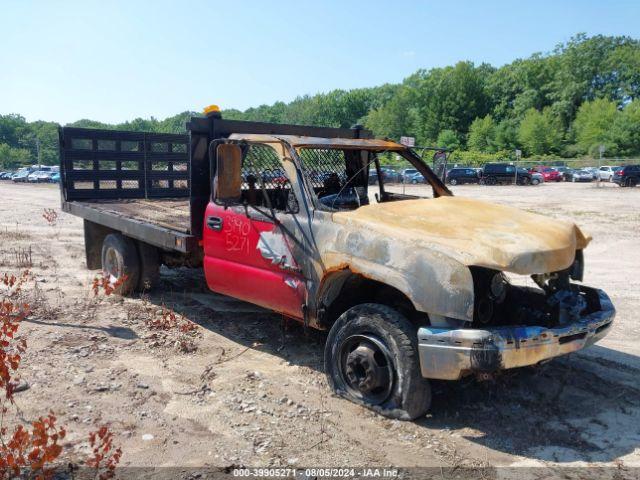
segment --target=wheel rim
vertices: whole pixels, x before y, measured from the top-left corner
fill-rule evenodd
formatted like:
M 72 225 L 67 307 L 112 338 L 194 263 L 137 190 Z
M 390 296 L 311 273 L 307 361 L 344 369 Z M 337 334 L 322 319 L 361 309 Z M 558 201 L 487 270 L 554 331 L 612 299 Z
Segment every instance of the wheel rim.
M 115 250 L 110 248 L 106 251 L 105 258 L 105 263 L 103 267 L 104 271 L 110 276 L 108 277 L 113 277 L 117 279 L 119 278 L 118 265 L 118 261 L 117 254 Z
M 457 184 L 457 180 L 455 179 L 451 179 L 450 182 L 451 185 L 455 185 Z
M 340 374 L 348 392 L 353 396 L 371 404 L 379 404 L 385 401 L 391 393 L 394 382 L 394 371 L 392 357 L 386 345 L 376 337 L 368 334 L 357 334 L 345 339 L 339 350 Z

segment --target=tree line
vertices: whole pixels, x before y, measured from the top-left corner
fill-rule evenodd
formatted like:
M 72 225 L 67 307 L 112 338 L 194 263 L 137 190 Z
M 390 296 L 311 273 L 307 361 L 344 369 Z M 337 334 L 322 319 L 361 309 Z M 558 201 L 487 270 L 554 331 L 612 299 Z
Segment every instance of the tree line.
M 301 96 L 290 102 L 278 102 L 241 111 L 233 109 L 223 110 L 223 118 L 272 122 L 342 127 L 363 124 L 378 136 L 397 140 L 401 136 L 414 136 L 418 145 L 436 145 L 456 149 L 458 158 L 512 158 L 516 149 L 520 149 L 525 157 L 563 157 L 596 156 L 600 145 L 605 145 L 607 156 L 632 156 L 640 154 L 640 42 L 627 36 L 588 36 L 581 33 L 547 53 L 538 53 L 497 68 L 488 64 L 462 61 L 452 66 L 417 71 L 401 83 Z M 55 163 L 57 159 L 57 124 L 50 122 L 27 122 L 19 115 L 0 115 L 0 167 L 37 161 L 38 143 L 43 163 Z M 84 119 L 70 124 L 74 126 L 180 133 L 184 131 L 184 122 L 196 112 L 184 112 L 166 119 L 139 119 L 115 125 Z

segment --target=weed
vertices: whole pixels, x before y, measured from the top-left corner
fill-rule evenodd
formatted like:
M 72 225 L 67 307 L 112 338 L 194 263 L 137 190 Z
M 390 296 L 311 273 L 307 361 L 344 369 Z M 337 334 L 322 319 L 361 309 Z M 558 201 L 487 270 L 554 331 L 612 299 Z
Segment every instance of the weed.
M 121 447 L 113 449 L 113 433 L 109 431 L 108 426 L 103 426 L 97 431 L 91 432 L 89 436 L 89 441 L 92 451 L 92 455 L 87 461 L 87 465 L 91 468 L 95 469 L 95 476 L 100 480 L 105 480 L 114 478 L 115 474 L 115 469 L 120 460 L 122 453 Z
M 31 238 L 31 235 L 18 229 L 18 225 L 16 222 L 16 226 L 15 230 L 9 230 L 9 227 L 5 227 L 4 230 L 0 230 L 0 239 L 4 241 L 4 240 L 13 241 L 27 240 Z
M 167 331 L 175 329 L 181 333 L 191 333 L 197 330 L 197 325 L 187 320 L 180 321 L 174 311 L 168 308 L 163 304 L 160 311 L 158 312 L 146 319 L 145 323 L 150 329 Z
M 2 255 L 0 259 L 0 265 L 13 266 L 20 268 L 30 268 L 33 266 L 32 257 L 32 249 L 30 244 L 27 248 L 23 247 L 12 248 L 8 250 L 1 251 Z
M 21 425 L 17 426 L 9 440 L 0 444 L 0 478 L 12 478 L 19 477 L 29 472 L 29 478 L 44 479 L 51 478 L 55 472 L 53 464 L 62 452 L 62 446 L 58 443 L 66 436 L 66 430 L 62 427 L 56 427 L 56 418 L 51 412 L 47 417 L 42 417 L 31 423 L 31 432 Z M 6 435 L 6 428 L 2 428 L 0 434 Z
M 14 395 L 17 384 L 15 376 L 27 347 L 26 340 L 15 338 L 21 322 L 31 313 L 30 304 L 19 303 L 16 299 L 29 276 L 29 272 L 25 271 L 18 276 L 5 274 L 0 277 L 0 304 L 0 390 L 4 390 L 4 398 L 0 398 L 0 478 L 32 478 L 40 480 L 53 478 L 56 473 L 56 462 L 64 449 L 60 443 L 66 436 L 66 428 L 55 425 L 57 420 L 53 412 L 32 422 L 30 429 L 22 425 L 17 425 L 8 439 L 9 430 L 4 425 L 4 418 L 8 410 L 6 401 L 15 406 Z M 103 427 L 89 435 L 89 441 L 93 454 L 87 461 L 88 465 L 96 470 L 96 477 L 102 480 L 113 478 L 122 453 L 120 448 L 113 449 L 113 434 Z
M 126 274 L 114 281 L 111 277 L 102 272 L 94 278 L 91 287 L 95 297 L 99 295 L 101 288 L 105 296 L 108 296 L 112 294 L 126 281 L 127 277 Z
M 42 216 L 50 226 L 55 226 L 57 222 L 58 216 L 58 214 L 55 209 L 45 208 L 43 213 Z
M 13 403 L 13 393 L 18 383 L 14 381 L 13 374 L 18 368 L 23 355 L 26 349 L 26 341 L 23 339 L 16 339 L 15 336 L 21 322 L 29 313 L 29 305 L 26 304 L 20 305 L 5 299 L 0 304 L 0 389 L 5 390 L 5 399 Z M 1 403 L 3 414 L 7 408 Z

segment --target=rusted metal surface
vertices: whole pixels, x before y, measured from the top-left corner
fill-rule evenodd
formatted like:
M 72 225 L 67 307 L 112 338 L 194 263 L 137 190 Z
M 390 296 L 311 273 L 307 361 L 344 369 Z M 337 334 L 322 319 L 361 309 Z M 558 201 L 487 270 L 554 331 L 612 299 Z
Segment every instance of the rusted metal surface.
M 318 315 L 323 303 L 330 303 L 340 289 L 327 285 L 337 279 L 345 280 L 335 272 L 347 271 L 390 286 L 405 294 L 418 312 L 427 313 L 434 323 L 446 323 L 450 319 L 472 322 L 474 314 L 474 283 L 469 267 L 474 266 L 527 275 L 565 270 L 574 262 L 576 251 L 585 248 L 590 240 L 575 224 L 504 206 L 452 196 L 445 190 L 439 198 L 381 202 L 363 206 L 351 211 L 324 211 L 312 206 L 317 203 L 314 192 L 306 187 L 296 149 L 302 147 L 382 149 L 392 148 L 408 152 L 405 146 L 382 140 L 319 138 L 312 137 L 235 134 L 229 140 L 263 143 L 272 147 L 280 159 L 302 208 L 298 215 L 277 214 L 283 237 L 273 244 L 274 239 L 266 239 L 258 245 L 261 254 L 282 262 L 283 268 L 292 265 L 291 260 L 278 258 L 278 245 L 286 238 L 295 261 L 306 279 L 308 322 L 319 327 Z
M 406 150 L 407 147 L 391 141 L 376 139 L 327 138 L 289 135 L 238 134 L 232 134 L 228 139 L 242 141 L 264 143 L 278 143 L 285 142 L 296 149 L 301 148 L 330 148 L 353 149 L 363 149 L 379 151 L 384 150 L 398 151 L 402 150 Z
M 459 197 L 443 197 L 435 199 L 410 200 L 365 206 L 351 212 L 334 213 L 334 221 L 358 230 L 368 232 L 368 236 L 375 233 L 414 244 L 414 248 L 439 252 L 467 266 L 481 266 L 497 270 L 529 275 L 566 269 L 573 263 L 576 250 L 585 248 L 590 240 L 575 224 L 545 217 L 510 207 Z

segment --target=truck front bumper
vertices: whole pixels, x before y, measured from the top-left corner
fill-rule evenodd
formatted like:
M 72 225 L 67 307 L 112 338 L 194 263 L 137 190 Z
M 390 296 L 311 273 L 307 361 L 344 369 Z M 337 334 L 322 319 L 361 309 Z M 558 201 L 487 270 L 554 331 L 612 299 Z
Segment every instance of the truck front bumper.
M 451 329 L 431 327 L 423 327 L 418 330 L 418 344 L 422 376 L 426 378 L 449 380 L 456 380 L 468 374 L 479 373 L 491 374 L 501 370 L 537 364 L 542 361 L 582 349 L 595 343 L 607 334 L 615 316 L 615 309 L 608 296 L 602 290 L 596 290 L 599 298 L 600 309 L 583 316 L 580 320 L 554 328 L 531 326 L 490 327 L 485 329 Z

